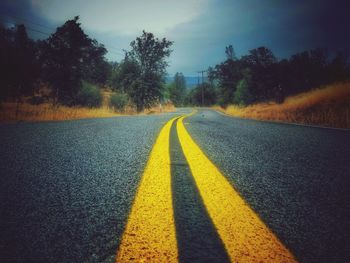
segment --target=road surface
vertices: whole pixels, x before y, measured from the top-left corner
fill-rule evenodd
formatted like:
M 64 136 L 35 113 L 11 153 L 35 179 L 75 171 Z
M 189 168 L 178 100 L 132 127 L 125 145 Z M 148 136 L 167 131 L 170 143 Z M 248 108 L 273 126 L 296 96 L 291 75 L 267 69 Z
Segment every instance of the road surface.
M 160 254 L 168 261 L 193 262 L 237 262 L 263 260 L 267 262 L 350 262 L 350 131 L 306 127 L 231 118 L 210 110 L 200 110 L 189 117 L 190 109 L 183 109 L 175 113 L 149 116 L 137 116 L 58 122 L 4 124 L 0 126 L 0 159 L 1 235 L 0 242 L 1 262 L 107 262 L 136 260 L 155 261 Z

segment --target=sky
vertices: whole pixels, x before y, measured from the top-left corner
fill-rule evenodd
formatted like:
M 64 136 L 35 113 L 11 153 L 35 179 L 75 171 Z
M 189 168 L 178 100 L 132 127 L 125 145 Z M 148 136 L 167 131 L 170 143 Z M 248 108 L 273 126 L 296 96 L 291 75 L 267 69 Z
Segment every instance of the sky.
M 173 51 L 169 59 L 168 74 L 172 75 L 178 72 L 183 72 L 187 76 L 196 76 L 198 71 L 220 63 L 225 59 L 224 47 L 232 44 L 238 57 L 248 53 L 251 49 L 263 46 L 270 48 L 278 58 L 286 58 L 295 53 L 314 48 L 326 48 L 331 51 L 350 48 L 350 1 L 344 0 L 237 0 L 85 0 L 0 0 L 0 22 L 9 26 L 22 23 L 26 25 L 29 35 L 34 38 L 46 38 L 67 20 L 79 15 L 82 28 L 92 38 L 105 45 L 108 51 L 107 59 L 113 61 L 120 61 L 124 56 L 123 50 L 129 50 L 131 41 L 142 34 L 142 30 L 154 33 L 156 37 L 164 37 L 174 42 L 172 47 Z

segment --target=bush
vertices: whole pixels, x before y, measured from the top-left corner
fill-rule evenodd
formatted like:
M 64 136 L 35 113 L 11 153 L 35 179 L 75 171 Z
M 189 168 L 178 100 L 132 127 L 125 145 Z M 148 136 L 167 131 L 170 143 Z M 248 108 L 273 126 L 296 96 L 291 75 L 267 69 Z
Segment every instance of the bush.
M 126 106 L 127 106 L 128 102 L 128 95 L 123 93 L 118 93 L 120 94 L 113 94 L 110 98 L 110 107 L 111 107 L 116 111 L 124 111 Z
M 76 99 L 76 103 L 79 105 L 90 107 L 100 107 L 102 104 L 103 97 L 102 96 L 101 90 L 96 86 L 87 82 L 83 82 L 83 84 L 78 93 Z

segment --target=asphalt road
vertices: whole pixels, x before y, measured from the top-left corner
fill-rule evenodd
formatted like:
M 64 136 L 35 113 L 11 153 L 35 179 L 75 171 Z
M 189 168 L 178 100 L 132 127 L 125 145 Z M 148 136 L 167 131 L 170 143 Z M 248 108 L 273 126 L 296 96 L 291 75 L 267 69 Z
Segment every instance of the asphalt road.
M 201 111 L 187 119 L 187 129 L 193 138 L 207 155 L 222 171 L 227 177 L 235 188 L 270 228 L 294 254 L 300 262 L 350 262 L 350 131 L 316 128 L 239 119 L 226 116 L 213 111 Z
M 161 128 L 169 119 L 190 112 L 182 110 L 174 114 L 132 117 L 122 117 L 61 122 L 23 123 L 0 125 L 0 190 L 1 204 L 0 245 L 0 262 L 113 262 L 125 227 L 135 194 L 152 147 Z M 350 131 L 314 128 L 231 118 L 209 110 L 201 110 L 196 114 L 185 119 L 185 125 L 194 140 L 265 223 L 290 250 L 300 262 L 350 262 Z M 229 260 L 227 255 L 203 204 L 183 154 L 173 125 L 170 136 L 170 149 L 173 199 L 180 262 L 225 262 Z
M 0 125 L 0 169 L 1 173 L 0 182 L 1 217 L 0 262 L 113 262 L 118 244 L 139 182 L 153 144 L 162 126 L 171 118 L 179 114 L 173 114 L 133 117 L 122 117 L 102 119 L 91 119 L 62 122 L 25 123 Z

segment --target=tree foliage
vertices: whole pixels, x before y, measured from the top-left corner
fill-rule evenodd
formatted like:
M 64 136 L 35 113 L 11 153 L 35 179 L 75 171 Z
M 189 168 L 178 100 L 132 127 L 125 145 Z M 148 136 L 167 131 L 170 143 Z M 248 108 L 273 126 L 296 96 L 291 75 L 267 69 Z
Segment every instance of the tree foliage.
M 67 21 L 45 40 L 32 41 L 28 37 L 24 26 L 20 25 L 15 28 L 10 29 L 0 26 L 0 70 L 2 74 L 0 93 L 0 101 L 12 97 L 20 98 L 24 95 L 34 95 L 34 86 L 36 82 L 48 84 L 52 92 L 51 96 L 56 102 L 68 105 L 82 104 L 87 106 L 98 105 L 90 100 L 98 97 L 94 86 L 111 86 L 115 91 L 127 93 L 131 100 L 136 105 L 138 112 L 147 107 L 151 107 L 155 103 L 161 101 L 164 91 L 164 80 L 167 64 L 166 58 L 170 55 L 172 42 L 164 38 L 158 39 L 151 33 L 143 31 L 142 35 L 130 43 L 131 50 L 125 53 L 125 58 L 119 63 L 111 63 L 105 60 L 106 48 L 90 37 L 82 30 L 78 16 L 73 19 Z
M 323 49 L 315 49 L 294 54 L 289 58 L 278 60 L 270 49 L 266 47 L 260 47 L 250 50 L 247 55 L 237 58 L 233 46 L 229 45 L 225 47 L 225 57 L 224 61 L 208 69 L 208 83 L 203 83 L 192 90 L 185 97 L 186 91 L 185 78 L 182 73 L 175 73 L 174 82 L 165 90 L 165 79 L 167 60 L 171 53 L 172 42 L 164 38 L 158 39 L 151 33 L 143 31 L 141 35 L 130 43 L 131 51 L 125 51 L 125 56 L 123 60 L 118 62 L 109 62 L 105 60 L 106 49 L 95 40 L 90 38 L 81 28 L 78 17 L 67 21 L 54 32 L 48 39 L 34 41 L 29 38 L 24 25 L 18 25 L 12 28 L 7 28 L 0 25 L 0 101 L 8 99 L 16 99 L 19 103 L 24 96 L 34 96 L 30 101 L 34 104 L 42 103 L 47 97 L 40 98 L 35 92 L 37 85 L 47 84 L 52 90 L 51 97 L 57 102 L 69 105 L 81 104 L 90 106 L 99 104 L 91 101 L 97 98 L 99 102 L 100 91 L 98 87 L 109 86 L 118 93 L 127 94 L 128 102 L 133 103 L 138 111 L 162 101 L 166 91 L 168 96 L 177 107 L 189 103 L 202 106 L 202 92 L 205 105 L 216 103 L 226 106 L 231 103 L 246 105 L 263 101 L 272 101 L 283 102 L 286 96 L 292 95 L 334 82 L 350 80 L 350 70 L 348 53 L 341 51 L 336 52 Z
M 153 34 L 143 31 L 143 34 L 130 43 L 131 51 L 127 52 L 124 60 L 120 68 L 119 76 L 117 77 L 121 87 L 129 96 L 135 104 L 137 108 L 137 111 L 141 111 L 145 108 L 149 108 L 156 102 L 161 100 L 164 90 L 164 84 L 165 71 L 168 64 L 165 59 L 170 56 L 171 50 L 170 48 L 173 42 L 166 40 L 165 38 L 161 39 L 156 38 Z
M 170 99 L 174 104 L 176 106 L 181 106 L 183 105 L 185 101 L 186 91 L 186 83 L 184 75 L 181 73 L 177 72 L 174 76 L 174 81 L 170 84 L 169 89 L 169 93 Z
M 95 40 L 90 39 L 81 28 L 78 22 L 79 17 L 75 17 L 73 20 L 69 20 L 63 25 L 57 28 L 56 32 L 47 39 L 43 44 L 43 51 L 42 56 L 44 75 L 44 79 L 50 83 L 53 89 L 54 95 L 59 102 L 70 105 L 76 103 L 76 96 L 82 84 L 82 78 L 97 83 L 104 83 L 104 80 L 99 78 L 102 76 L 98 74 L 101 69 L 101 65 L 105 66 L 103 57 L 107 50 Z
M 219 103 L 224 106 L 232 102 L 234 94 L 237 84 L 242 77 L 242 62 L 238 60 L 228 59 L 220 64 L 216 65 L 214 70 L 210 70 L 209 78 L 212 82 L 216 79 L 220 88 L 219 91 Z
M 34 41 L 28 38 L 25 26 L 22 24 L 12 28 L 8 29 L 0 25 L 0 70 L 1 74 L 0 83 L 0 100 L 3 100 L 7 98 L 15 98 L 19 101 L 22 95 L 31 95 L 34 93 L 35 83 L 40 74 L 40 70 L 39 63 L 36 56 L 37 54 L 37 47 Z
M 243 105 L 264 101 L 274 100 L 278 102 L 282 102 L 286 96 L 302 92 L 327 84 L 337 81 L 350 80 L 350 70 L 348 56 L 343 52 L 338 52 L 330 55 L 325 49 L 316 49 L 295 54 L 288 59 L 283 59 L 278 61 L 271 50 L 265 47 L 261 47 L 250 50 L 248 55 L 242 56 L 239 60 L 234 56 L 234 52 L 232 46 L 225 47 L 226 60 L 207 71 L 209 80 L 217 85 L 218 89 L 218 102 L 224 106 L 230 103 L 245 104 Z
M 215 87 L 206 82 L 200 84 L 195 88 L 190 91 L 188 95 L 187 103 L 198 106 L 205 106 L 210 106 L 216 103 L 217 99 L 217 93 Z M 203 105 L 202 104 L 202 97 L 203 99 Z

